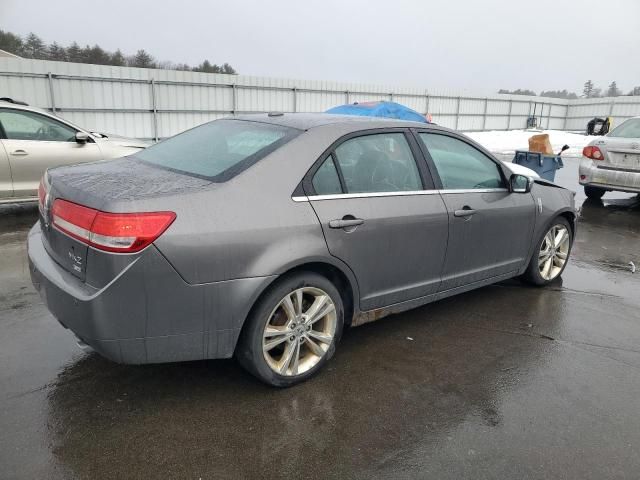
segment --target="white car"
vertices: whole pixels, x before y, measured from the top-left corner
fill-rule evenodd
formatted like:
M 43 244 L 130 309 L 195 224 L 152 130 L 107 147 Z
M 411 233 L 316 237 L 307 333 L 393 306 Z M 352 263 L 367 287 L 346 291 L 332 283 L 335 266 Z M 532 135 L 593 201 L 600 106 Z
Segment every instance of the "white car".
M 126 156 L 146 147 L 148 143 L 139 140 L 90 132 L 45 111 L 7 98 L 0 98 L 0 204 L 26 202 L 37 200 L 38 185 L 46 169 L 52 167 Z
M 587 197 L 595 199 L 600 199 L 606 191 L 620 191 L 640 194 L 640 117 L 635 117 L 625 121 L 605 136 L 592 141 L 583 150 L 583 157 L 579 169 L 579 183 L 584 186 L 584 190 Z

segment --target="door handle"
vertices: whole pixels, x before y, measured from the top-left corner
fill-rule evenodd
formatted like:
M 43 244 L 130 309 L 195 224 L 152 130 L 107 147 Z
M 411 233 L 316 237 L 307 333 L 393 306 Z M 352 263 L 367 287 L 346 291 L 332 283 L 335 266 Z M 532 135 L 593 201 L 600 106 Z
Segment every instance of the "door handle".
M 347 228 L 354 227 L 358 226 L 364 223 L 364 219 L 354 218 L 348 216 L 344 216 L 348 218 L 331 220 L 329 223 L 329 227 L 335 229 Z
M 19 149 L 12 152 L 11 151 L 11 155 L 16 156 L 23 156 L 28 155 L 28 152 L 24 151 L 26 150 Z
M 476 213 L 476 210 L 472 209 L 469 206 L 465 206 L 461 209 L 457 210 L 454 211 L 454 216 L 457 217 L 470 217 Z

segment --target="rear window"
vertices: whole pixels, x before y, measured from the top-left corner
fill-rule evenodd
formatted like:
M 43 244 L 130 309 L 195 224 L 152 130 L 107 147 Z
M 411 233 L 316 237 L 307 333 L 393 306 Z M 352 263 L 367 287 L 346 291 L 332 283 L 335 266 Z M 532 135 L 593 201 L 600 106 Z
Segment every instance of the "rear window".
M 235 176 L 268 154 L 272 152 L 299 134 L 299 130 L 291 128 L 255 122 L 234 120 L 218 120 L 191 129 L 161 142 L 135 154 L 136 158 L 154 165 L 218 182 L 223 182 Z
M 608 134 L 609 137 L 632 138 L 640 138 L 640 117 L 635 119 L 630 119 L 624 122 L 614 129 Z

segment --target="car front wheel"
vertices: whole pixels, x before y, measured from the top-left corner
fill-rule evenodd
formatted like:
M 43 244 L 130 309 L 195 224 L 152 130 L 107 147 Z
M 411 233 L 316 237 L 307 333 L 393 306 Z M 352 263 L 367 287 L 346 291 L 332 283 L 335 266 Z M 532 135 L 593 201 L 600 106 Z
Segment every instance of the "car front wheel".
M 564 270 L 568 261 L 571 250 L 573 240 L 571 227 L 568 221 L 564 217 L 559 217 L 554 220 L 551 227 L 545 233 L 539 241 L 527 269 L 523 275 L 524 280 L 535 285 L 547 285 L 560 276 Z
M 237 358 L 246 369 L 267 384 L 279 387 L 287 387 L 303 381 L 315 374 L 332 357 L 342 332 L 344 320 L 343 302 L 335 286 L 326 278 L 312 272 L 300 272 L 284 278 L 267 291 L 252 310 L 241 336 L 237 352 Z

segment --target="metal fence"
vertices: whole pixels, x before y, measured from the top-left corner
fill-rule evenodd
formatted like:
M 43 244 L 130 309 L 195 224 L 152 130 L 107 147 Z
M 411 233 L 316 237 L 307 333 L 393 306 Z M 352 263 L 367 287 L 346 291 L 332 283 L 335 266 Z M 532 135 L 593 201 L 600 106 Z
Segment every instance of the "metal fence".
M 402 103 L 424 114 L 430 113 L 437 124 L 464 131 L 525 129 L 528 117 L 535 116 L 540 127 L 550 129 L 584 129 L 587 119 L 596 116 L 614 116 L 614 121 L 640 113 L 640 99 L 633 97 L 591 100 L 569 100 L 508 95 L 476 96 L 465 93 L 335 82 L 285 79 L 92 65 L 22 59 L 0 58 L 0 97 L 8 96 L 51 111 L 87 129 L 147 139 L 160 139 L 213 119 L 233 114 L 275 111 L 290 112 L 319 112 L 340 104 L 384 99 Z

